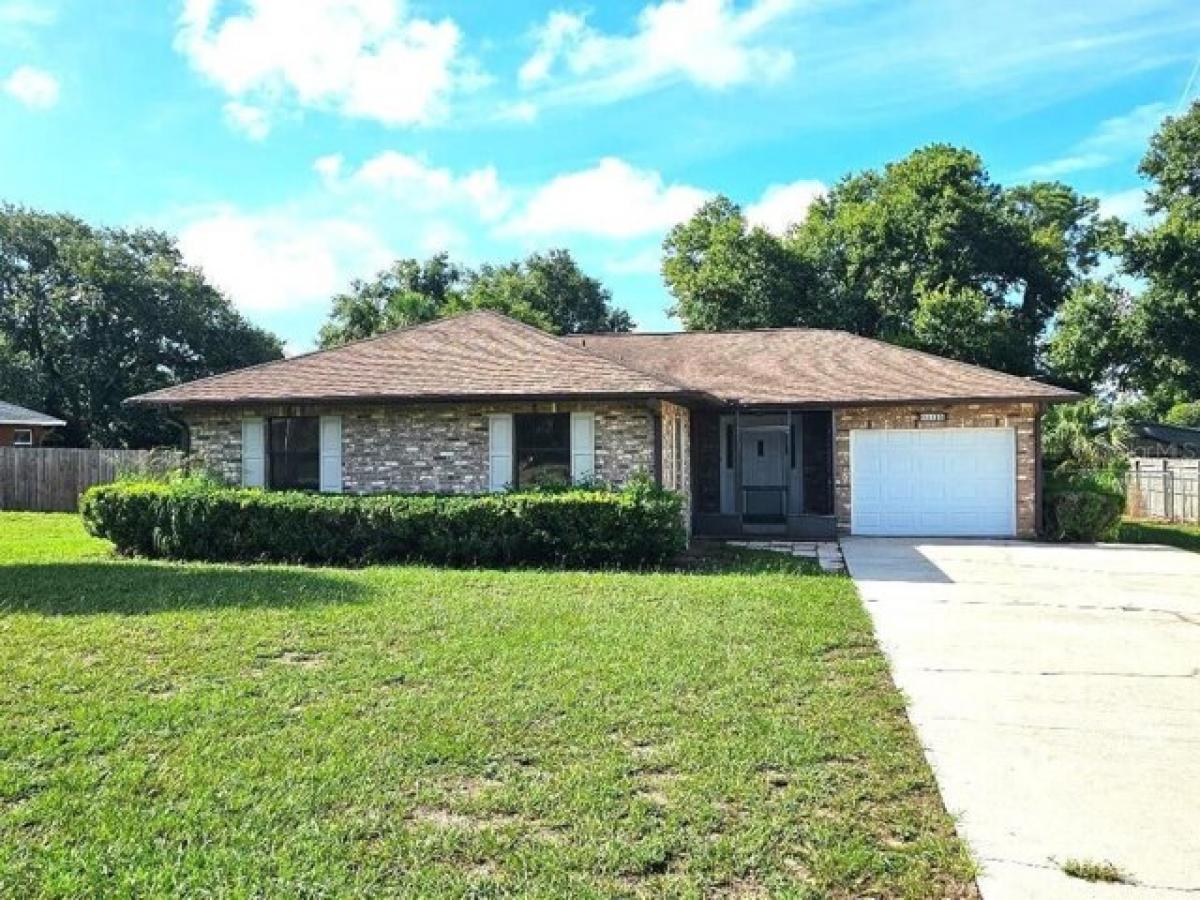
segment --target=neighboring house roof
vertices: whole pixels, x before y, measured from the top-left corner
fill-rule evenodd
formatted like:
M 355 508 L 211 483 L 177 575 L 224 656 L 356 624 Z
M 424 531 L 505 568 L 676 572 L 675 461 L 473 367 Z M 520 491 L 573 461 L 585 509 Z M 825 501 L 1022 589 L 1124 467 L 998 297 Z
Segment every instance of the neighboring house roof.
M 469 399 L 534 397 L 585 398 L 686 395 L 688 391 L 659 377 L 630 369 L 606 358 L 569 345 L 547 333 L 492 311 L 477 311 L 394 331 L 338 347 L 233 371 L 130 398 L 132 403 L 176 405 L 264 401 L 268 402 L 409 399 Z
M 747 404 L 814 404 L 841 405 L 912 402 L 1016 400 L 1063 402 L 1078 399 L 1080 395 L 1050 385 L 839 331 L 801 328 L 786 328 L 727 332 L 636 333 L 582 335 L 565 338 L 568 342 L 623 364 L 725 399 Z
M 1131 425 L 1131 430 L 1135 438 L 1166 444 L 1193 445 L 1200 445 L 1200 428 L 1170 425 L 1163 423 L 1151 423 L 1144 422 Z
M 131 398 L 132 403 L 169 405 L 268 402 L 537 398 L 674 397 L 759 404 L 836 405 L 875 403 L 1011 400 L 1068 401 L 1079 395 L 1044 384 L 837 331 L 790 329 L 705 333 L 580 335 L 558 338 L 491 311 L 478 311 L 399 330 L 339 347 L 226 373 Z
M 65 426 L 66 422 L 48 415 L 0 400 L 0 425 L 54 427 Z

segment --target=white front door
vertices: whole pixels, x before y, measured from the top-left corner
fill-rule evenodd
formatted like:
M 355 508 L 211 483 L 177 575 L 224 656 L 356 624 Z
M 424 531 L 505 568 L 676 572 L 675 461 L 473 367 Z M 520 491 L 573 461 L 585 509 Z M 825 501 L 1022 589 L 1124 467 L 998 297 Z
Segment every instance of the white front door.
M 851 430 L 851 530 L 853 534 L 884 536 L 1014 536 L 1016 529 L 1016 458 L 1015 431 L 1010 428 L 951 428 L 935 430 Z
M 788 461 L 787 431 L 779 427 L 757 428 L 751 427 L 742 432 L 740 450 L 742 473 L 743 515 L 749 519 L 783 519 L 787 513 Z

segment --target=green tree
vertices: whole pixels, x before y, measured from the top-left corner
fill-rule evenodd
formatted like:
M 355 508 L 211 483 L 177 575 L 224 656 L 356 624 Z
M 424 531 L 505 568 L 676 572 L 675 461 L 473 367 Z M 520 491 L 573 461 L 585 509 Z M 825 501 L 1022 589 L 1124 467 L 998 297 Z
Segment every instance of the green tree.
M 938 341 L 939 352 L 1021 374 L 1037 372 L 1047 326 L 1069 293 L 1098 262 L 1101 251 L 1112 244 L 1119 229 L 1116 221 L 1100 219 L 1097 202 L 1057 183 L 1038 183 L 1005 189 L 990 179 L 978 155 L 956 147 L 934 144 L 882 169 L 846 177 L 812 205 L 805 220 L 787 236 L 786 243 L 818 276 L 819 305 L 830 312 L 824 318 L 849 331 L 904 342 L 929 343 L 915 334 L 919 313 L 922 332 L 969 337 L 960 351 L 952 341 Z M 973 311 L 979 320 L 968 328 L 962 318 Z M 1012 333 L 1003 340 L 993 339 L 1000 328 Z M 933 322 L 942 312 L 952 318 L 944 324 Z M 921 308 L 923 298 L 940 298 L 932 305 Z M 980 347 L 991 348 L 981 358 Z
M 1005 189 L 990 178 L 977 154 L 958 148 L 934 144 L 880 170 L 846 176 L 808 210 L 782 240 L 748 225 L 742 211 L 726 198 L 716 198 L 671 232 L 664 245 L 663 274 L 676 303 L 673 310 L 690 330 L 795 325 L 831 327 L 929 349 L 949 356 L 1027 375 L 1041 370 L 1045 340 L 1056 312 L 1121 235 L 1118 222 L 1099 217 L 1097 200 L 1081 196 L 1064 184 L 1042 182 Z
M 1164 416 L 1164 421 L 1168 424 L 1185 427 L 1200 428 L 1200 401 L 1176 403 Z
M 1129 364 L 1134 352 L 1128 314 L 1134 302 L 1129 293 L 1111 280 L 1086 280 L 1077 285 L 1059 310 L 1054 330 L 1048 342 L 1046 357 L 1050 370 L 1059 382 L 1086 393 L 1102 383 L 1120 388 L 1128 386 Z
M 432 320 L 444 314 L 445 307 L 458 298 L 465 282 L 465 270 L 442 253 L 423 261 L 412 259 L 400 259 L 368 281 L 354 280 L 348 291 L 333 298 L 333 307 L 328 321 L 321 327 L 318 340 L 321 347 L 330 347 L 368 337 L 390 330 Z
M 461 307 L 467 309 L 494 309 L 556 334 L 630 331 L 634 325 L 627 311 L 612 307 L 611 293 L 596 279 L 584 273 L 566 249 L 556 249 L 543 254 L 535 253 L 520 261 L 501 266 L 485 265 L 468 279 L 468 286 L 460 300 Z
M 994 307 L 982 292 L 974 288 L 958 288 L 948 285 L 930 290 L 920 287 L 910 335 L 903 336 L 901 342 L 934 353 L 971 363 L 1013 369 L 1023 366 L 1024 340 L 1012 323 L 1013 315 L 1011 309 Z
M 1138 171 L 1152 182 L 1147 194 L 1147 210 L 1154 218 L 1149 228 L 1133 236 L 1128 244 L 1127 265 L 1131 273 L 1146 279 L 1147 287 L 1135 304 L 1130 317 L 1130 327 L 1138 348 L 1134 362 L 1136 385 L 1165 407 L 1200 395 L 1200 100 L 1181 117 L 1167 119 L 1153 139 Z
M 1043 456 L 1047 469 L 1056 472 L 1115 470 L 1123 469 L 1129 433 L 1124 421 L 1112 415 L 1112 410 L 1092 397 L 1076 403 L 1052 405 L 1042 418 Z
M 629 331 L 633 324 L 628 312 L 612 307 L 610 292 L 596 279 L 584 274 L 568 251 L 559 249 L 500 266 L 485 265 L 475 272 L 450 261 L 445 253 L 426 260 L 401 259 L 369 281 L 354 280 L 349 291 L 334 298 L 331 315 L 319 332 L 319 345 L 327 348 L 401 327 L 475 309 L 492 309 L 556 334 L 602 331 Z
M 718 197 L 706 203 L 691 219 L 672 228 L 664 242 L 663 278 L 675 301 L 670 314 L 679 316 L 688 330 L 714 330 L 820 324 L 816 310 L 807 307 L 809 274 L 801 261 L 769 232 L 749 225 L 741 209 L 726 197 Z
M 282 356 L 277 338 L 247 323 L 198 270 L 185 264 L 173 238 L 158 231 L 96 228 L 74 217 L 4 205 L 0 207 L 0 385 L 10 397 L 68 421 L 63 442 L 76 445 L 141 446 L 177 441 L 179 431 L 155 412 L 120 405 L 131 395 Z

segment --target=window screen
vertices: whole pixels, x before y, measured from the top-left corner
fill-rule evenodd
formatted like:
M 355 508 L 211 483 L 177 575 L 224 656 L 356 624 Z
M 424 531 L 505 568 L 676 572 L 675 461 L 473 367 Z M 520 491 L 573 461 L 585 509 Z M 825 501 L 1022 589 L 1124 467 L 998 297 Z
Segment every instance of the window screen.
M 272 489 L 318 490 L 320 485 L 319 466 L 319 417 L 284 417 L 268 419 L 268 458 L 269 462 L 268 483 Z
M 516 486 L 523 487 L 570 484 L 571 479 L 570 440 L 570 414 L 519 414 L 514 417 L 515 432 Z

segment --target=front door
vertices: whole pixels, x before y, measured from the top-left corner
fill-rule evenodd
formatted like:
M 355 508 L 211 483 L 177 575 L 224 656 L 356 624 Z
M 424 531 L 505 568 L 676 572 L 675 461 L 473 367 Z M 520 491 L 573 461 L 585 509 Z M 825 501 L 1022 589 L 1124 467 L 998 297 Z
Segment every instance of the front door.
M 788 475 L 788 433 L 786 428 L 765 427 L 744 429 L 741 434 L 740 456 L 741 460 L 741 483 L 743 495 L 743 517 L 746 522 L 781 522 L 786 520 Z

